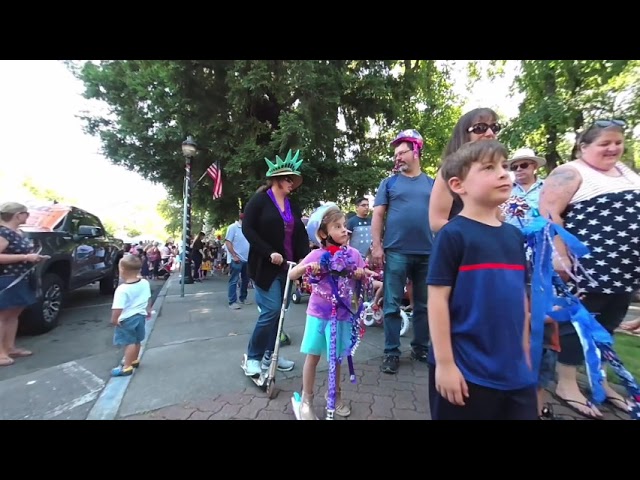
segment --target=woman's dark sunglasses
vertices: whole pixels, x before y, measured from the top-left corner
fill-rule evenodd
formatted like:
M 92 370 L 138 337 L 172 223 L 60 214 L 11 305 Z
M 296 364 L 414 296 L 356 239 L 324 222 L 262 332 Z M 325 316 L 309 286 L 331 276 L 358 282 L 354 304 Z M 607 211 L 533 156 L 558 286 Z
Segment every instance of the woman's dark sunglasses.
M 602 128 L 606 128 L 612 126 L 617 126 L 622 128 L 626 127 L 626 123 L 622 120 L 613 119 L 611 120 L 595 120 L 594 125 L 599 127 Z
M 497 123 L 489 124 L 482 122 L 481 123 L 477 123 L 468 128 L 468 132 L 471 132 L 478 135 L 483 134 L 490 128 L 495 134 L 499 133 L 501 129 L 501 125 Z

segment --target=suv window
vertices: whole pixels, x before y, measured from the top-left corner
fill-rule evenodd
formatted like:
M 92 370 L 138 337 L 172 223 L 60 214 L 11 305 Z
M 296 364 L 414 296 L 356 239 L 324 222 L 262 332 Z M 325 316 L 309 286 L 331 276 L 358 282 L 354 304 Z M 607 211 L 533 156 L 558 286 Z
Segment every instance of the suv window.
M 102 229 L 100 222 L 97 217 L 82 211 L 74 211 L 71 218 L 70 225 L 70 233 L 74 234 L 78 233 L 78 226 L 88 226 L 97 228 Z

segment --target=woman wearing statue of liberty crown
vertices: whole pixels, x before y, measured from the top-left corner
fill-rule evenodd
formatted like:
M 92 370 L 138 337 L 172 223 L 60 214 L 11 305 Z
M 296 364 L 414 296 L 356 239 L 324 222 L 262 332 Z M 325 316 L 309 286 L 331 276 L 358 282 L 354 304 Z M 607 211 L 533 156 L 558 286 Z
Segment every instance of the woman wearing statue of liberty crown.
M 277 156 L 275 162 L 265 158 L 268 168 L 265 184 L 258 189 L 245 207 L 242 230 L 250 246 L 248 261 L 248 274 L 254 283 L 256 300 L 260 313 L 248 345 L 245 374 L 252 377 L 260 375 L 262 368 L 267 369 L 275 346 L 279 317 L 282 306 L 287 273 L 287 261 L 298 262 L 309 253 L 309 241 L 300 209 L 288 199 L 290 194 L 302 184 L 302 176 L 299 170 L 303 160 L 299 158 L 300 150 L 293 155 L 290 149 L 284 160 Z M 295 363 L 279 355 L 277 365 L 279 371 L 291 371 Z

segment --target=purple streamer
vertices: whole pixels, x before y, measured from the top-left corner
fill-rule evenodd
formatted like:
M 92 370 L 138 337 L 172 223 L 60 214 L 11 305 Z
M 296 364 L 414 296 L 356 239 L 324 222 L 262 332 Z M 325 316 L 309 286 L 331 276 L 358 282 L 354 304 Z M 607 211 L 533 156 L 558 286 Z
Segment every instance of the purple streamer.
M 348 355 L 347 359 L 348 361 L 349 368 L 350 374 L 350 379 L 353 384 L 356 384 L 356 377 L 353 362 L 352 355 Z
M 333 412 L 335 411 L 336 395 L 337 394 L 336 383 L 337 349 L 337 320 L 336 303 L 334 297 L 334 305 L 332 311 L 332 315 L 330 327 L 329 377 L 328 379 L 329 383 L 327 408 L 328 418 L 333 418 Z

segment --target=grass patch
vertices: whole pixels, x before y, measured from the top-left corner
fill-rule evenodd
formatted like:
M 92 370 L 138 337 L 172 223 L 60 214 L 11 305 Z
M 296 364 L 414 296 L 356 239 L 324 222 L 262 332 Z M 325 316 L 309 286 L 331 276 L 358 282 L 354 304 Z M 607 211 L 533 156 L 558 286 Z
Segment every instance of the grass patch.
M 615 351 L 628 371 L 633 375 L 637 382 L 640 382 L 640 337 L 630 335 L 622 333 L 616 333 L 614 336 L 614 343 L 613 347 Z M 620 384 L 620 381 L 610 367 L 607 367 L 608 371 L 607 376 L 610 382 Z

